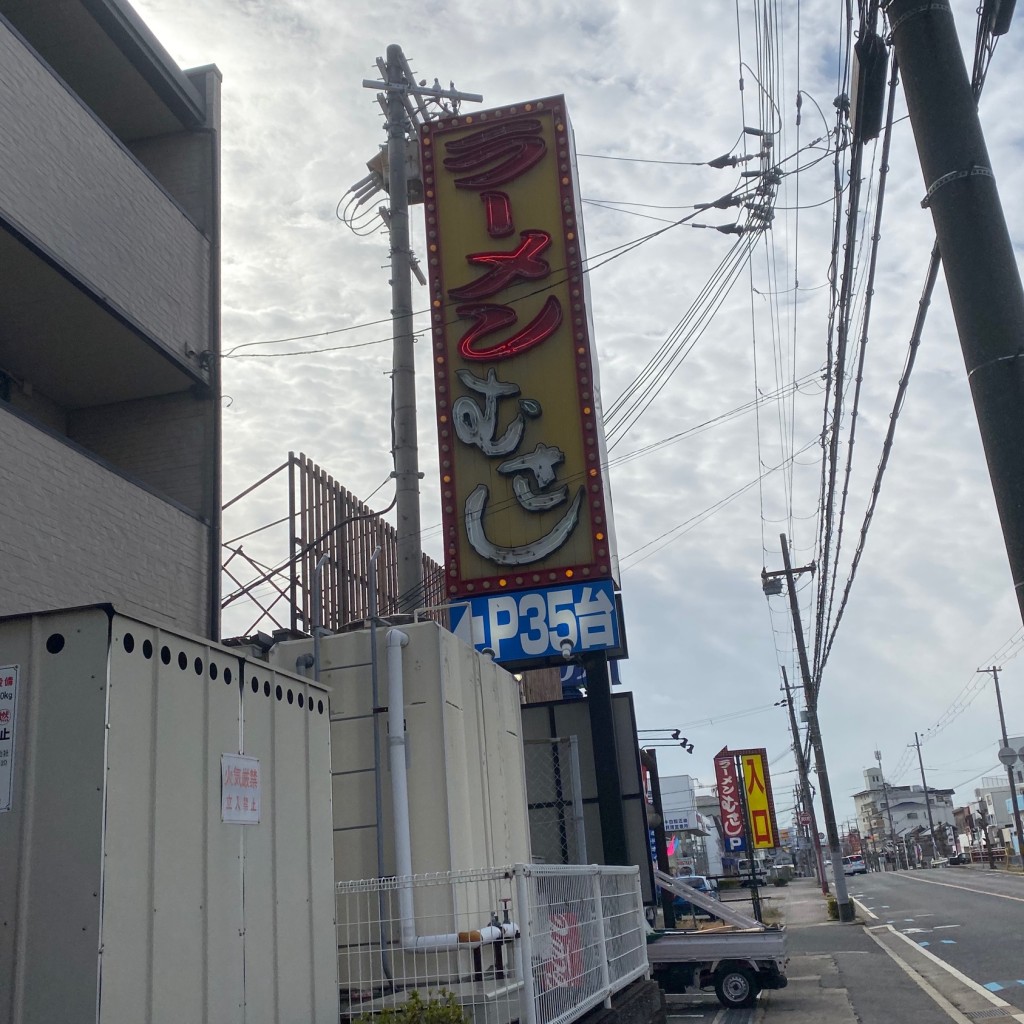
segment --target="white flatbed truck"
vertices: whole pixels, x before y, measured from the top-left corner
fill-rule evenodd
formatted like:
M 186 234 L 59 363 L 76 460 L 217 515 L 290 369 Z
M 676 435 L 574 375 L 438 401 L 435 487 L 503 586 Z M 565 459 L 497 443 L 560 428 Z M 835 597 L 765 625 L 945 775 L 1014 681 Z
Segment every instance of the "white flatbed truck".
M 730 925 L 729 930 L 652 929 L 648 936 L 647 953 L 654 977 L 665 991 L 670 993 L 713 988 L 723 1006 L 731 1008 L 752 1007 L 760 990 L 785 988 L 787 984 L 785 969 L 787 963 L 785 927 L 766 926 L 737 910 L 687 885 L 684 880 L 655 871 L 658 884 Z

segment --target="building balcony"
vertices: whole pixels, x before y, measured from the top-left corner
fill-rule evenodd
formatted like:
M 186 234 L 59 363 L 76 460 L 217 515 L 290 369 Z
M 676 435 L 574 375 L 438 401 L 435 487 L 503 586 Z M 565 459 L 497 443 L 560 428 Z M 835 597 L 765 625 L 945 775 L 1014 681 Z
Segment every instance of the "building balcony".
M 156 52 L 145 55 L 137 25 L 122 23 L 127 10 L 114 0 L 85 5 L 45 0 L 0 0 L 0 229 L 0 264 L 4 269 L 4 288 L 0 300 L 0 366 L 6 385 L 62 410 L 84 409 L 182 392 L 209 383 L 209 365 L 216 349 L 217 208 L 215 142 L 203 126 L 208 120 L 204 73 L 186 76 Z

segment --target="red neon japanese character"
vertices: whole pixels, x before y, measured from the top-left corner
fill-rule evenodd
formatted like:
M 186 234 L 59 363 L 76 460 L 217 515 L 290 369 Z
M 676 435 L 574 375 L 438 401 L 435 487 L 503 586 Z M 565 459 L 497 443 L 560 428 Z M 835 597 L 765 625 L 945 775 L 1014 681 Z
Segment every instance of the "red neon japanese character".
M 466 258 L 469 263 L 491 268 L 475 281 L 449 291 L 449 296 L 456 300 L 475 300 L 493 295 L 507 287 L 517 279 L 535 280 L 549 276 L 550 265 L 538 256 L 551 246 L 551 235 L 547 232 L 539 230 L 522 231 L 520 245 L 511 252 L 485 252 L 468 254 Z
M 550 296 L 539 314 L 526 326 L 500 343 L 485 349 L 475 347 L 479 340 L 505 327 L 516 324 L 518 314 L 509 306 L 490 304 L 480 304 L 457 306 L 456 313 L 460 316 L 476 320 L 476 324 L 467 331 L 459 341 L 459 353 L 465 360 L 482 361 L 496 361 L 512 357 L 538 345 L 555 333 L 562 321 L 562 311 L 560 303 L 554 296 Z
M 497 191 L 495 192 L 483 192 L 479 195 L 485 206 L 485 213 L 489 237 L 498 238 L 505 237 L 513 233 L 514 227 L 510 197 L 504 192 Z
M 540 136 L 541 122 L 534 119 L 523 119 L 503 124 L 490 126 L 447 143 L 445 147 L 449 156 L 442 161 L 445 169 L 453 173 L 480 169 L 492 164 L 489 170 L 454 180 L 457 188 L 479 190 L 492 188 L 514 180 L 538 163 L 546 153 L 546 141 Z

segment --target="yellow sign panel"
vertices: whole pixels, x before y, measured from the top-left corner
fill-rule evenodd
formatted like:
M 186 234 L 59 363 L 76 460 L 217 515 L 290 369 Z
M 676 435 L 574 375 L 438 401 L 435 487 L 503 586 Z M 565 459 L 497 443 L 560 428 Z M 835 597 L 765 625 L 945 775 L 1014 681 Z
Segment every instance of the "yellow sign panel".
M 562 96 L 440 120 L 422 127 L 421 148 L 431 296 L 431 345 L 434 363 L 445 543 L 447 595 L 466 596 L 616 577 L 617 573 L 604 469 L 605 451 L 590 322 L 571 133 Z
M 771 849 L 781 845 L 779 839 L 767 762 L 766 752 L 762 750 L 756 751 L 745 751 L 740 754 L 745 795 L 750 826 L 750 837 L 754 849 Z

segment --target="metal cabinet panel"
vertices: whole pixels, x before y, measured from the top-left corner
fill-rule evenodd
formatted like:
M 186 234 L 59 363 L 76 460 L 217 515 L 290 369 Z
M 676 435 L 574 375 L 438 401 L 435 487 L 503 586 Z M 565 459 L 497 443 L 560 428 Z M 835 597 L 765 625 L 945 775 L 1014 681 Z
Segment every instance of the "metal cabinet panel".
M 239 657 L 237 653 L 118 615 L 105 607 L 0 620 L 0 663 L 24 666 L 20 672 L 15 807 L 0 816 L 0 863 L 17 865 L 14 871 L 0 871 L 0 906 L 13 908 L 13 927 L 0 927 L 0 1024 L 63 1020 L 126 1024 L 188 1021 L 215 1024 L 337 1024 L 329 717 L 324 690 L 303 679 Z M 245 754 L 260 759 L 261 812 L 258 824 L 222 821 L 221 755 Z
M 97 996 L 103 800 L 103 742 L 107 695 L 106 658 L 108 622 L 102 611 L 0 622 L 0 665 L 19 665 L 19 691 L 15 738 L 13 809 L 0 815 L 0 862 L 16 868 L 0 872 L 0 904 L 4 909 L 0 943 L 0 1023 L 66 1020 L 68 1006 L 85 1007 L 94 1015 Z

